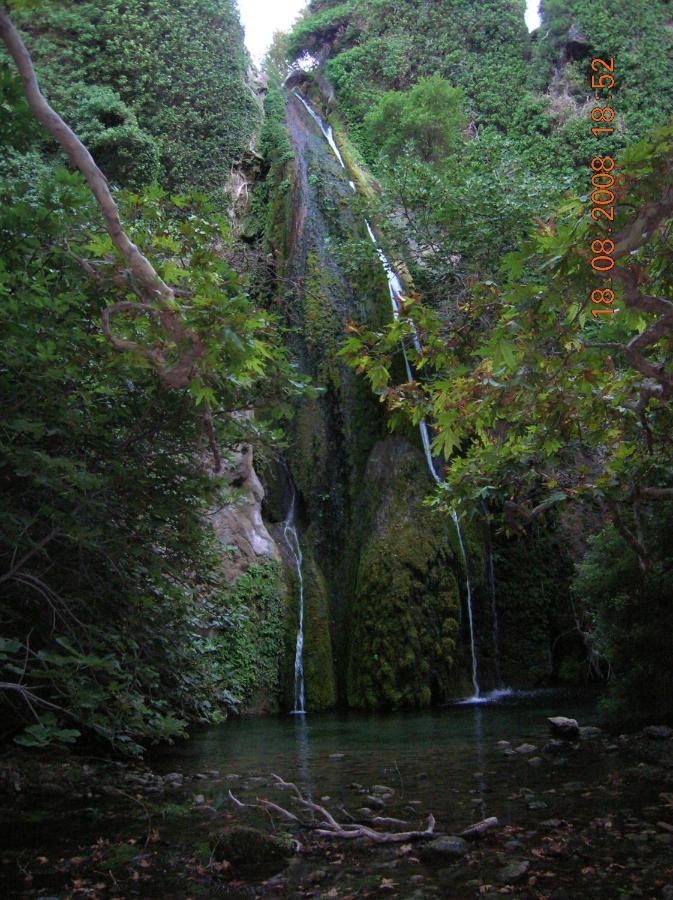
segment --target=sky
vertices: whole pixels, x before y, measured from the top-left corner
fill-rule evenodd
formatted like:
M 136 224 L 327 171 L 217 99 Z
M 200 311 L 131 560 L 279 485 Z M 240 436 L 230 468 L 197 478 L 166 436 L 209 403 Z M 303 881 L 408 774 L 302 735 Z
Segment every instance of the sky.
M 304 7 L 307 0 L 238 0 L 243 24 L 246 34 L 246 43 L 255 61 L 260 62 L 273 37 L 274 32 L 279 30 L 286 31 Z M 539 26 L 540 20 L 538 9 L 540 0 L 527 0 L 526 23 L 530 31 Z
M 532 31 L 538 27 L 541 23 L 539 11 L 540 0 L 527 0 L 527 7 L 525 15 L 525 20 L 529 31 Z
M 238 0 L 241 18 L 246 34 L 246 44 L 255 61 L 260 62 L 276 31 L 287 31 L 300 11 L 306 6 L 306 0 Z

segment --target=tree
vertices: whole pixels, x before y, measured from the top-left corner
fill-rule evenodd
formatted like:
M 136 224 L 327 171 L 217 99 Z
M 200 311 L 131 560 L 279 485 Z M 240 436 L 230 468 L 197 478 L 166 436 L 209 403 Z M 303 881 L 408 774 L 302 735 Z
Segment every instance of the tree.
M 453 88 L 442 76 L 434 75 L 419 80 L 409 91 L 388 91 L 379 98 L 364 121 L 374 144 L 384 154 L 393 159 L 401 155 L 405 148 L 409 148 L 412 155 L 416 154 L 425 162 L 441 162 L 460 145 L 465 119 L 463 108 L 464 96 L 461 88 Z

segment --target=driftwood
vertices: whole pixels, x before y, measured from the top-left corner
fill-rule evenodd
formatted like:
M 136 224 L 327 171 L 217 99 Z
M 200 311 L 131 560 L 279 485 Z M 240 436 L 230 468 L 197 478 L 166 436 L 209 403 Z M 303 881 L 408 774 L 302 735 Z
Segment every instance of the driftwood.
M 276 813 L 297 824 L 313 830 L 320 836 L 349 840 L 363 837 L 376 843 L 406 843 L 412 841 L 433 839 L 442 835 L 434 831 L 436 823 L 434 816 L 429 814 L 425 830 L 393 831 L 377 831 L 369 825 L 406 825 L 403 820 L 387 817 L 374 817 L 368 825 L 353 822 L 341 823 L 323 806 L 306 798 L 294 783 L 286 781 L 277 775 L 271 774 L 277 788 L 291 792 L 295 803 L 304 811 L 310 814 L 310 819 L 303 818 L 277 804 L 265 799 L 256 798 L 256 803 L 243 803 L 229 790 L 229 797 L 237 808 L 254 808 Z M 493 817 L 474 824 L 464 831 L 462 836 L 468 839 L 476 839 L 498 824 L 498 820 Z

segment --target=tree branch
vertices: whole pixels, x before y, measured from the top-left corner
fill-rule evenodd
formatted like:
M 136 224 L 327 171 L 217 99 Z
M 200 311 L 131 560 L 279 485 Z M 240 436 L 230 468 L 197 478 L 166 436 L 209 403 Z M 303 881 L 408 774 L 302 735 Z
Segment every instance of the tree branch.
M 122 226 L 118 208 L 110 191 L 107 180 L 88 150 L 74 132 L 52 108 L 41 92 L 31 57 L 19 33 L 12 22 L 7 8 L 3 3 L 0 7 L 0 36 L 17 67 L 28 103 L 37 120 L 61 146 L 73 166 L 83 174 L 93 194 L 113 244 L 121 255 L 139 286 L 147 303 L 136 304 L 129 302 L 115 304 L 104 311 L 104 333 L 115 349 L 125 351 L 139 351 L 153 363 L 162 382 L 169 389 L 184 387 L 193 377 L 199 360 L 204 356 L 202 337 L 188 327 L 176 306 L 174 290 L 164 282 L 148 259 L 129 238 Z M 156 311 L 162 328 L 180 355 L 178 362 L 168 366 L 161 351 L 139 347 L 136 343 L 113 337 L 110 327 L 111 317 L 122 312 L 131 313 L 135 305 L 143 312 L 151 302 Z

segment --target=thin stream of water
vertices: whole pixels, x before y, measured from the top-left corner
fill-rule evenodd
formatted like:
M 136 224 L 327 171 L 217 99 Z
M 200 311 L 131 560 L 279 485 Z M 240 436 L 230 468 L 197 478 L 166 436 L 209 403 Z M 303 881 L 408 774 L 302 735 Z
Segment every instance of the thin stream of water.
M 472 700 L 477 701 L 481 699 L 481 695 L 478 677 L 478 666 L 473 607 L 472 588 L 469 569 L 469 565 L 458 514 L 454 511 L 451 515 L 455 526 L 465 571 L 466 595 L 471 653 L 471 678 L 474 692 Z M 398 320 L 403 296 L 402 285 L 385 254 L 379 245 L 369 221 L 365 218 L 365 223 L 369 236 L 375 247 L 387 279 L 394 318 Z M 298 92 L 294 91 L 294 95 L 299 99 L 319 128 L 344 171 L 346 166 L 334 138 L 331 126 L 325 124 L 322 119 Z M 428 427 L 426 422 L 422 421 L 419 427 L 428 469 L 433 479 L 439 486 L 442 482 L 434 464 Z M 413 380 L 413 374 L 404 345 L 402 348 L 408 380 Z M 420 351 L 420 341 L 414 329 L 412 337 L 415 348 Z M 356 187 L 351 179 L 349 183 L 355 193 Z
M 303 557 L 296 528 L 294 524 L 296 493 L 293 485 L 290 505 L 283 529 L 283 537 L 294 559 L 299 588 L 299 613 L 294 666 L 294 706 L 292 713 L 299 715 L 306 714 L 304 673 L 303 664 L 304 629 L 304 600 Z

